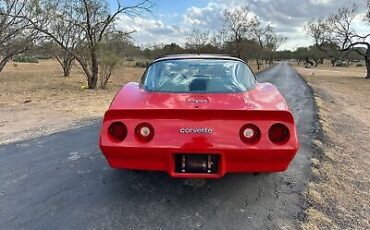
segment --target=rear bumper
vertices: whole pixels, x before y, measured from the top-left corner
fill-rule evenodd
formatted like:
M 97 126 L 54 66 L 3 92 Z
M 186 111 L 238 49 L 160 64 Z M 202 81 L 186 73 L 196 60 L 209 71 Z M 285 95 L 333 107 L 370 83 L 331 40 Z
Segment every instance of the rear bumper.
M 157 171 L 162 171 L 167 172 L 171 177 L 188 178 L 221 178 L 227 173 L 246 173 L 269 172 L 282 172 L 286 170 L 297 152 L 297 149 L 283 149 L 279 150 L 275 149 L 214 149 L 205 151 L 177 149 L 147 148 L 128 147 L 106 146 L 100 146 L 109 164 L 112 168 Z M 217 174 L 176 173 L 174 156 L 179 153 L 200 154 L 214 154 L 219 155 L 219 169 Z

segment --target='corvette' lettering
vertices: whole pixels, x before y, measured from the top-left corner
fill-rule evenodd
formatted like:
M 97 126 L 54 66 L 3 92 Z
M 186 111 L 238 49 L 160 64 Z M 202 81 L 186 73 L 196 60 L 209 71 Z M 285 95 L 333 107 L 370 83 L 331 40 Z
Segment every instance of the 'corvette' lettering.
M 181 128 L 180 131 L 181 134 L 211 134 L 213 133 L 213 129 L 209 128 Z

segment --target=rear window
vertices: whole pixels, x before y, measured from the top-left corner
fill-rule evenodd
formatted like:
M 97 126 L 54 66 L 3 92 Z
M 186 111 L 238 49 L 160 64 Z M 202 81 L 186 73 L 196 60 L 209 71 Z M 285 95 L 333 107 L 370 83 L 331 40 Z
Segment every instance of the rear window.
M 211 59 L 180 59 L 178 60 L 167 60 L 157 62 L 148 67 L 143 77 L 142 82 L 145 89 L 149 91 L 160 92 L 183 93 L 193 92 L 198 93 L 228 93 L 245 92 L 252 88 L 256 85 L 256 79 L 250 68 L 244 63 L 240 61 Z

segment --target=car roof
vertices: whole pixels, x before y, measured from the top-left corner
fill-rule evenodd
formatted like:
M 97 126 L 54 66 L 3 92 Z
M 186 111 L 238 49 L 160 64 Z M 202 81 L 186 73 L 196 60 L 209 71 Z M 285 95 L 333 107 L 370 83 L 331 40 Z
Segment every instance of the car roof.
M 188 59 L 211 59 L 226 60 L 230 60 L 239 61 L 245 63 L 242 59 L 226 55 L 220 54 L 173 54 L 175 55 L 170 55 L 160 58 L 156 59 L 153 63 L 155 63 L 161 61 L 171 60 Z

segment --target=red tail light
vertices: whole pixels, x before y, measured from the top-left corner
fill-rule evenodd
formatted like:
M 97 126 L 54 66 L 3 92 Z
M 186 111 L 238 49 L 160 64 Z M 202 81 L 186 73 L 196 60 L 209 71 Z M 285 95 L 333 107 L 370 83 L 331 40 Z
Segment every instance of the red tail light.
M 114 140 L 118 141 L 122 141 L 126 138 L 127 134 L 127 128 L 124 123 L 118 122 L 113 122 L 109 127 L 108 131 L 110 135 Z
M 289 139 L 290 135 L 289 130 L 285 125 L 281 124 L 274 124 L 269 130 L 269 139 L 274 143 L 278 144 L 282 144 L 286 143 Z
M 260 139 L 261 135 L 260 129 L 255 125 L 251 124 L 245 124 L 240 130 L 239 134 L 242 141 L 248 144 L 253 144 L 257 143 Z
M 136 136 L 141 140 L 146 141 L 144 142 L 149 142 L 154 136 L 154 129 L 151 124 L 147 123 L 140 123 L 140 124 L 136 126 L 135 131 Z

